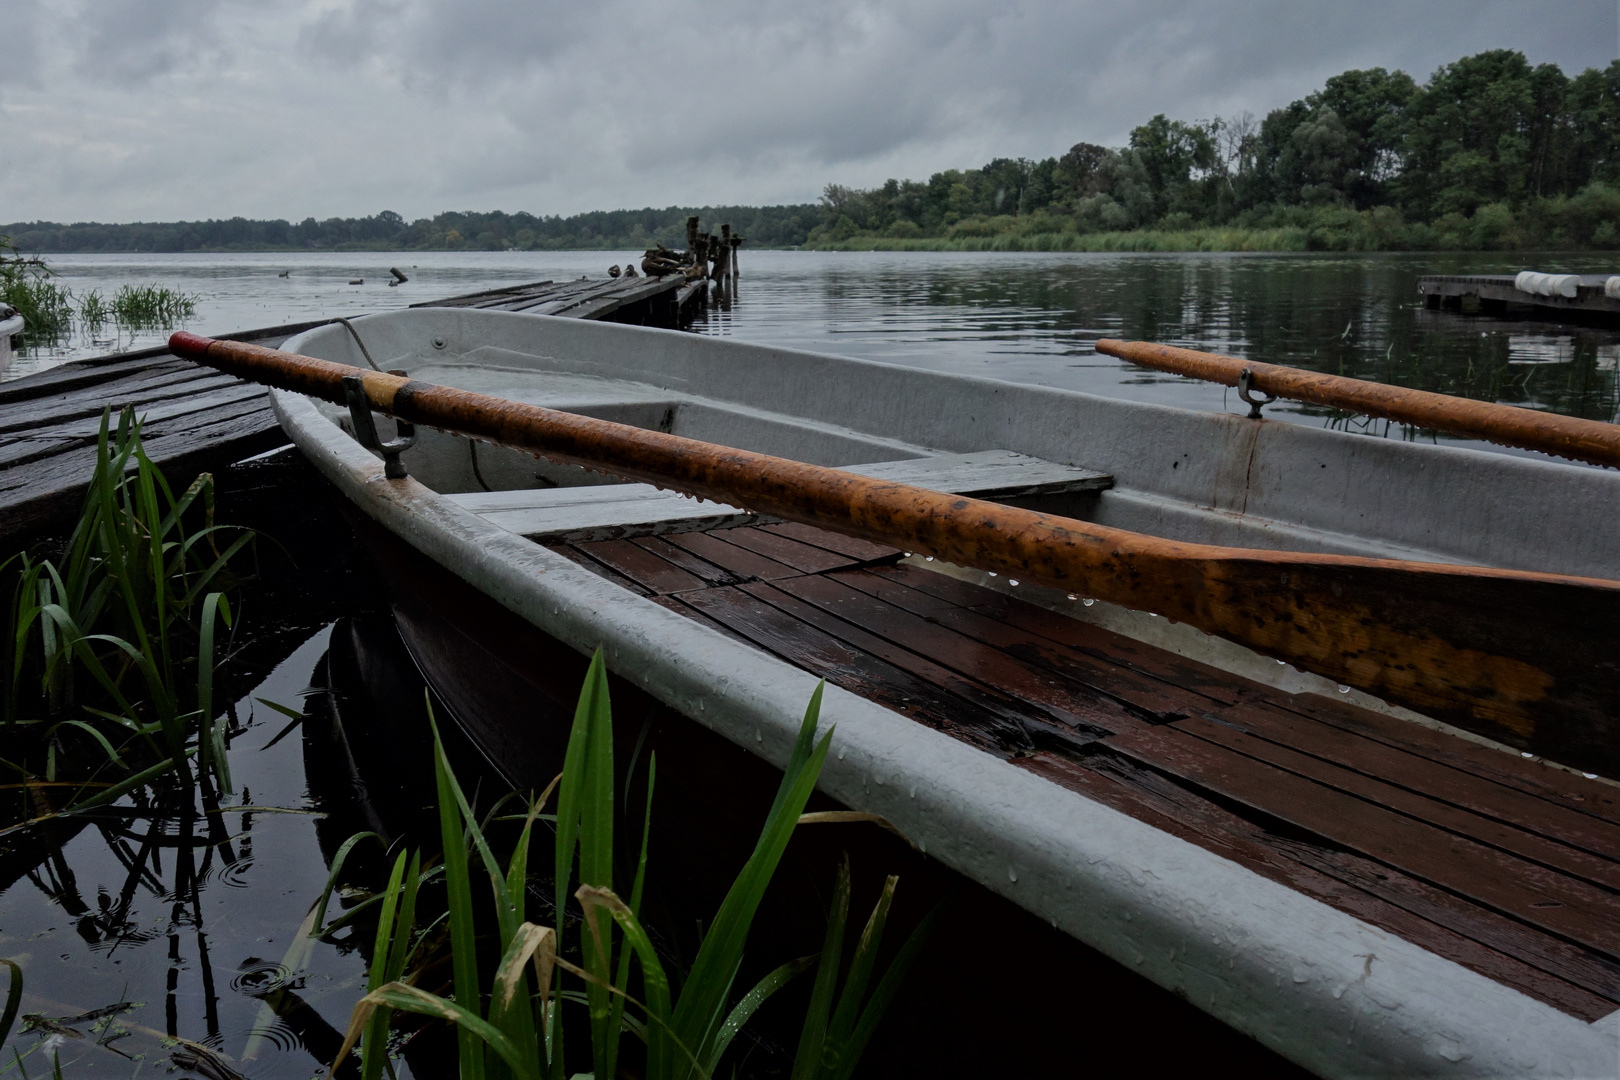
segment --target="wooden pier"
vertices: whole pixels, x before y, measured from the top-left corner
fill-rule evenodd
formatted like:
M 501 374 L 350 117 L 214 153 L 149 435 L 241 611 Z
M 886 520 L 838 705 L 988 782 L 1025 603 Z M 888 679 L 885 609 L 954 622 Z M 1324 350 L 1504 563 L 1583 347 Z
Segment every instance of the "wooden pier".
M 1494 275 L 1425 275 L 1418 280 L 1418 291 L 1429 309 L 1451 308 L 1465 313 L 1505 316 L 1517 313 L 1532 317 L 1562 321 L 1620 323 L 1620 300 L 1606 295 L 1605 284 L 1613 274 L 1582 275 L 1574 297 L 1537 295 L 1519 290 L 1515 284 L 1516 274 Z
M 176 358 L 165 347 L 71 362 L 0 386 L 0 537 L 9 552 L 13 541 L 61 525 L 77 514 L 93 465 L 103 409 L 133 406 L 144 419 L 143 444 L 151 459 L 174 476 L 190 477 L 286 444 L 265 389 Z M 416 307 L 471 307 L 676 328 L 688 324 L 706 295 L 705 283 L 673 274 L 659 277 L 543 281 L 412 305 Z M 321 320 L 218 336 L 273 347 L 298 333 L 333 320 Z

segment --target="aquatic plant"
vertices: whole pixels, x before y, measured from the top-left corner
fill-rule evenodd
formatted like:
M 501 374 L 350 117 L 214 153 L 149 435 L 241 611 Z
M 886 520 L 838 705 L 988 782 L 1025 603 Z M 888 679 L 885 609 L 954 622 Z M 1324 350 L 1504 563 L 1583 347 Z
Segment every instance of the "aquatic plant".
M 73 312 L 72 291 L 51 280 L 53 273 L 41 258 L 20 256 L 7 237 L 0 236 L 0 304 L 9 305 L 22 315 L 25 321 L 24 340 L 31 343 L 55 341 L 70 332 Z
M 120 288 L 110 304 L 112 313 L 119 322 L 131 328 L 142 329 L 167 328 L 193 315 L 199 296 L 156 285 L 141 286 L 125 285 Z
M 792 1073 L 795 1080 L 843 1080 L 849 1076 L 930 931 L 938 909 L 916 930 L 869 992 L 897 878 L 889 877 L 839 988 L 850 892 L 848 860 L 840 867 L 822 953 L 781 964 L 733 1002 L 734 986 L 756 913 L 820 774 L 833 733 L 816 738 L 822 687 L 815 690 L 757 844 L 704 933 L 696 957 L 677 989 L 639 918 L 647 873 L 656 755 L 647 764 L 647 804 L 628 902 L 613 890 L 613 769 L 611 715 L 605 668 L 600 649 L 593 658 L 577 707 L 561 774 L 522 816 L 522 832 L 507 863 L 497 860 L 446 758 L 436 725 L 434 743 L 454 993 L 446 999 L 400 978 L 420 941 L 410 944 L 421 856 L 399 854 L 384 892 L 367 995 L 356 1005 L 335 1069 L 358 1043 L 365 1080 L 382 1074 L 390 1009 L 452 1021 L 458 1030 L 459 1075 L 464 1080 L 508 1074 L 528 1080 L 566 1076 L 561 1005 L 584 1004 L 589 1015 L 594 1076 L 619 1075 L 619 1043 L 625 1030 L 645 1043 L 647 1080 L 686 1080 L 713 1077 L 736 1035 L 769 998 L 800 974 L 817 971 Z M 555 788 L 555 928 L 525 919 L 527 869 L 533 826 Z M 489 877 L 501 958 L 487 987 L 479 978 L 471 870 L 474 852 Z M 565 912 L 570 894 L 579 904 L 578 938 L 564 950 Z M 630 994 L 632 961 L 640 973 L 640 998 Z M 583 991 L 564 987 L 564 974 L 584 982 Z M 570 893 L 577 858 L 579 886 Z
M 99 290 L 91 290 L 78 299 L 78 313 L 80 319 L 87 329 L 96 330 L 103 326 L 112 316 L 112 309 Z
M 220 661 L 221 631 L 232 627 L 230 563 L 255 539 L 252 531 L 214 525 L 214 484 L 205 472 L 178 496 L 145 452 L 132 408 L 124 410 L 114 428 L 109 408 L 101 419 L 94 469 L 80 516 L 59 559 L 36 559 L 24 551 L 0 563 L 0 571 L 14 574 L 3 625 L 6 663 L 0 677 L 4 722 L 14 737 L 27 727 L 44 749 L 43 778 L 56 782 L 67 735 L 88 738 L 101 763 L 82 779 L 100 789 L 81 788 L 69 809 L 100 805 L 170 772 L 189 782 L 194 769 L 227 791 L 232 785 L 215 710 L 215 674 Z M 27 782 L 36 770 L 26 762 L 3 761 Z M 100 780 L 107 768 L 122 778 L 110 783 Z M 142 751 L 126 761 L 131 745 Z M 202 528 L 187 526 L 200 515 Z

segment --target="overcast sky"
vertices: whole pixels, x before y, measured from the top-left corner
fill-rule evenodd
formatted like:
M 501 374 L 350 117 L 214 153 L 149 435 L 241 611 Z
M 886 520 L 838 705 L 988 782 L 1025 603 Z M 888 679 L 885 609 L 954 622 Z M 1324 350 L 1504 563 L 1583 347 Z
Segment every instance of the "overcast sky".
M 1307 93 L 1344 68 L 1386 66 L 1426 79 L 1438 65 L 1484 49 L 1510 47 L 1573 72 L 1614 60 L 1620 35 L 1617 0 L 714 0 L 304 0 L 0 0 L 0 222 L 361 215 L 392 208 L 410 218 L 454 208 L 562 213 L 629 206 L 813 201 L 827 182 L 863 186 L 1006 156 L 1046 157 L 1080 141 L 1121 144 L 1135 124 L 1158 112 L 1185 119 L 1266 111 Z

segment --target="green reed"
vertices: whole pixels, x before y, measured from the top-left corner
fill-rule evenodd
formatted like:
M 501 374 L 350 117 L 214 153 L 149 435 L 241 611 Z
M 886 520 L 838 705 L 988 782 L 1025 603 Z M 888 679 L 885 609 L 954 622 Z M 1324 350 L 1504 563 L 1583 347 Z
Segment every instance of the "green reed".
M 99 290 L 91 290 L 78 299 L 78 316 L 87 329 L 94 331 L 99 329 L 108 321 L 113 318 L 112 308 Z
M 9 305 L 22 315 L 25 322 L 24 339 L 31 342 L 56 341 L 71 331 L 73 313 L 73 298 L 70 290 L 52 280 L 53 274 L 43 261 L 37 258 L 18 256 L 6 237 L 0 237 L 0 304 Z
M 566 1070 L 561 1005 L 587 1009 L 594 1076 L 619 1076 L 619 1044 L 625 1031 L 646 1044 L 646 1080 L 707 1080 L 715 1074 L 735 1037 L 769 998 L 802 973 L 817 973 L 795 1060 L 792 1080 L 847 1080 L 940 912 L 926 918 L 873 986 L 874 965 L 897 882 L 890 876 L 839 985 L 850 893 L 848 860 L 839 871 L 823 951 L 782 964 L 739 997 L 732 993 L 756 913 L 819 776 L 833 733 L 816 738 L 822 687 L 814 692 L 758 843 L 705 931 L 696 958 L 677 991 L 639 915 L 647 876 L 656 755 L 648 763 L 646 811 L 628 901 L 613 888 L 614 812 L 612 726 L 605 667 L 598 649 L 582 688 L 560 778 L 522 814 L 522 832 L 507 863 L 497 860 L 445 756 L 435 725 L 435 762 L 443 851 L 443 866 L 424 873 L 420 854 L 399 853 L 386 889 L 367 903 L 382 903 L 367 993 L 356 1006 L 335 1067 L 359 1044 L 363 1080 L 375 1080 L 384 1070 L 389 1016 L 395 1010 L 448 1020 L 457 1026 L 460 1080 L 561 1078 Z M 428 936 L 413 925 L 417 885 L 441 873 L 447 893 L 453 992 L 448 998 L 420 989 L 406 970 Z M 528 863 L 533 826 L 555 788 L 555 928 L 526 919 Z M 476 858 L 489 878 L 501 957 L 487 981 L 479 974 L 471 870 Z M 581 916 L 574 940 L 563 940 L 568 897 L 576 899 Z M 639 974 L 640 998 L 630 995 L 632 964 Z
M 111 312 L 118 322 L 135 329 L 166 328 L 194 315 L 199 296 L 156 285 L 139 286 L 125 285 L 120 288 L 111 302 Z
M 10 604 L 3 613 L 4 663 L 0 675 L 0 703 L 10 746 L 25 734 L 44 750 L 44 763 L 0 760 L 27 781 L 40 773 L 52 783 L 60 772 L 87 780 L 68 810 L 98 806 L 170 772 L 186 783 L 199 774 L 227 792 L 231 787 L 222 727 L 216 723 L 215 679 L 233 619 L 227 593 L 234 582 L 230 563 L 255 539 L 252 531 L 214 524 L 214 482 L 205 472 L 178 495 L 146 453 L 133 410 L 125 409 L 115 426 L 105 410 L 98 435 L 95 464 L 79 519 L 58 559 L 38 559 L 23 551 L 0 563 L 0 573 L 11 576 Z M 93 768 L 70 752 L 69 736 L 96 755 Z

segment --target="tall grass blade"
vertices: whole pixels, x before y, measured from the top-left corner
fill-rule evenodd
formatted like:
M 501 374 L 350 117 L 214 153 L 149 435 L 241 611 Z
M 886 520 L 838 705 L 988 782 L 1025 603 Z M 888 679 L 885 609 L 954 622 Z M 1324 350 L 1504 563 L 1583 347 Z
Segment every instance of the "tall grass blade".
M 897 993 L 906 976 L 950 903 L 948 898 L 935 906 L 908 938 L 879 981 L 842 1050 L 838 1067 L 828 1074 L 828 1080 L 848 1080 L 871 1038 Z
M 630 911 L 639 919 L 646 872 L 650 837 L 651 811 L 656 778 L 656 752 L 650 756 L 642 836 L 630 903 Z M 628 988 L 631 956 L 634 950 L 628 948 L 621 951 L 614 985 L 622 989 Z M 619 1031 L 623 1021 L 625 998 L 614 996 L 610 1008 L 609 1026 L 611 1030 Z
M 840 863 L 815 981 L 795 1057 L 792 1080 L 810 1080 L 817 1075 L 831 1015 L 841 961 L 851 887 L 849 862 L 846 856 Z
M 724 1019 L 725 997 L 733 973 L 738 969 L 751 923 L 805 805 L 813 791 L 831 741 L 831 733 L 815 741 L 822 687 L 818 685 L 809 705 L 779 791 L 753 854 L 731 887 L 699 949 L 676 1010 L 674 1026 L 678 1040 L 694 1048 L 700 1058 L 706 1057 Z M 677 1071 L 673 1075 L 679 1080 L 685 1075 Z
M 835 1073 L 839 1071 L 849 1037 L 856 1023 L 882 937 L 897 881 L 896 877 L 890 876 L 859 940 L 838 1005 L 829 1023 L 820 1058 L 823 1073 Z
M 814 967 L 819 959 L 815 956 L 807 956 L 782 965 L 768 974 L 737 1002 L 720 1028 L 705 1067 L 711 1075 L 718 1069 L 720 1061 L 736 1035 L 765 1001 L 795 978 Z
M 352 1050 L 373 1011 L 381 1006 L 451 1021 L 477 1045 L 487 1045 L 508 1065 L 520 1080 L 538 1080 L 537 1075 L 525 1068 L 524 1057 L 519 1048 L 495 1026 L 458 1002 L 448 1000 L 404 983 L 393 982 L 369 993 L 356 1005 L 345 1040 L 331 1068 L 330 1076 Z
M 388 975 L 394 939 L 396 904 L 399 897 L 407 860 L 407 853 L 401 852 L 395 861 L 388 884 L 383 893 L 382 910 L 379 917 L 367 987 L 369 993 L 392 981 Z M 362 1080 L 380 1080 L 387 1055 L 387 1035 L 391 1011 L 385 1004 L 376 1008 L 368 1019 L 361 1042 Z M 407 926 L 403 931 L 407 937 L 410 930 Z
M 570 733 L 558 795 L 557 824 L 554 861 L 555 909 L 559 932 L 564 925 L 576 847 L 582 837 L 581 823 L 587 803 L 594 794 L 591 743 L 597 730 L 611 728 L 605 665 L 601 649 L 595 650 L 582 687 Z M 607 1016 L 606 991 L 593 983 L 586 988 L 592 1022 L 593 1053 L 605 1049 Z M 563 1053 L 559 1009 L 551 1017 L 551 1053 L 554 1075 L 559 1075 Z M 591 935 L 585 934 L 586 966 L 602 983 L 606 983 L 607 961 L 591 951 Z M 584 865 L 589 859 L 591 870 L 600 874 L 598 841 L 593 843 L 590 857 L 580 851 L 582 882 L 586 871 Z M 592 822 L 599 822 L 602 816 L 599 808 L 592 808 Z M 606 887 L 611 885 L 611 866 L 606 881 L 588 882 Z M 609 832 L 608 859 L 611 864 L 611 836 Z M 609 784 L 611 788 L 611 760 L 609 756 Z M 607 752 L 611 754 L 611 735 Z M 608 810 L 611 829 L 611 804 Z
M 201 771 L 212 771 L 217 778 L 221 792 L 230 793 L 233 787 L 222 735 L 216 730 L 213 697 L 215 662 L 215 623 L 221 620 L 227 628 L 232 624 L 230 606 L 223 593 L 209 592 L 203 601 L 199 632 L 197 686 L 199 736 L 198 741 Z
M 436 725 L 433 724 L 435 772 L 448 903 L 455 1003 L 461 1011 L 475 1017 L 481 1000 L 476 957 L 476 936 L 468 866 L 468 854 L 458 802 L 452 789 L 448 766 Z M 481 1080 L 485 1076 L 483 1047 L 478 1026 L 457 1022 L 460 1080 Z M 491 1026 L 489 1030 L 505 1042 L 506 1037 Z
M 0 1016 L 0 1045 L 8 1038 L 21 1004 L 24 979 L 21 967 L 14 961 L 7 959 L 0 959 L 0 965 L 4 965 L 9 971 L 10 976 L 5 1006 Z

